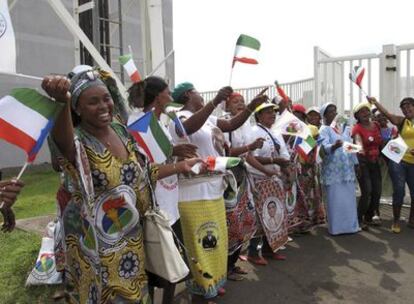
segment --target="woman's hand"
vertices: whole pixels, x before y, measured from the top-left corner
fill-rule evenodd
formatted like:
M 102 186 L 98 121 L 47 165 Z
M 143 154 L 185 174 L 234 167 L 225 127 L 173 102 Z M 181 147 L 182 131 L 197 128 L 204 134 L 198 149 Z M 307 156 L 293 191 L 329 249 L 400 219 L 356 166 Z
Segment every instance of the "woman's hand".
M 43 80 L 41 85 L 42 87 L 49 96 L 53 98 L 57 101 L 65 104 L 70 102 L 70 95 L 69 91 L 70 85 L 71 85 L 70 80 L 63 76 L 46 76 Z
M 372 97 L 368 96 L 366 97 L 369 103 L 373 105 L 376 105 L 378 102 L 375 97 Z
M 222 102 L 228 100 L 228 99 L 233 92 L 233 89 L 229 86 L 227 86 L 220 89 L 215 97 L 212 102 L 213 102 L 213 105 L 216 106 Z
M 256 140 L 248 145 L 248 149 L 249 151 L 253 151 L 257 149 L 261 149 L 263 146 L 263 144 L 265 140 L 264 138 L 257 138 Z
M 287 167 L 291 164 L 290 160 L 283 158 L 274 158 L 274 163 L 280 166 L 281 167 Z
M 247 105 L 249 106 L 247 106 L 250 111 L 251 112 L 252 112 L 259 106 L 263 103 L 267 101 L 269 99 L 267 95 L 263 95 L 259 94 Z
M 188 173 L 193 172 L 192 169 L 193 166 L 198 163 L 201 163 L 200 173 L 202 173 L 206 171 L 207 169 L 207 165 L 199 158 L 190 158 L 192 159 L 187 159 L 176 163 L 177 173 L 187 174 Z
M 173 151 L 172 155 L 184 158 L 190 158 L 197 157 L 197 146 L 196 146 L 192 144 L 178 144 L 173 147 Z
M 6 208 L 11 208 L 11 207 L 15 202 L 19 193 L 24 186 L 23 182 L 19 180 L 3 180 L 5 181 L 0 181 L 0 206 L 3 202 L 3 207 Z
M 8 207 L 2 207 L 4 208 L 0 208 L 0 211 L 3 217 L 3 224 L 1 228 L 1 231 L 4 232 L 11 232 L 15 227 L 15 217 L 14 213 L 12 209 Z
M 332 151 L 334 151 L 339 148 L 343 145 L 343 141 L 342 140 L 338 140 L 335 142 L 336 143 L 332 145 Z

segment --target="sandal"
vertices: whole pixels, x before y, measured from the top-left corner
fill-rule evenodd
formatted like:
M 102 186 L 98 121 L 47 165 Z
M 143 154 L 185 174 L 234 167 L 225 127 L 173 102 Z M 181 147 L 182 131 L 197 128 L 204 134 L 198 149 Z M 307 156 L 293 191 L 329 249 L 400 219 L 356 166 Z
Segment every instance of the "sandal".
M 235 266 L 232 271 L 234 273 L 244 275 L 248 274 L 248 271 L 247 271 L 241 267 L 239 266 Z
M 244 277 L 242 275 L 235 272 L 229 272 L 227 276 L 227 279 L 231 281 L 240 281 L 244 280 Z
M 251 256 L 247 256 L 247 260 L 252 263 L 257 265 L 264 266 L 268 265 L 268 263 L 263 257 L 257 256 L 258 257 Z

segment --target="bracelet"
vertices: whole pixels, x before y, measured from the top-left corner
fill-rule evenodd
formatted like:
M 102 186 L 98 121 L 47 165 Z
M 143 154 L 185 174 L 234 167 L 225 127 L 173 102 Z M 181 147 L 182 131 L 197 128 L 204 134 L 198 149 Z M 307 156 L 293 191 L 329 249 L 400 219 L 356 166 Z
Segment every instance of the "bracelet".
M 175 161 L 173 164 L 173 168 L 176 173 L 180 173 L 177 171 L 177 167 Z
M 251 115 L 253 112 L 247 105 L 246 109 Z
M 214 109 L 216 109 L 217 105 L 216 106 L 212 100 L 211 103 L 212 104 Z

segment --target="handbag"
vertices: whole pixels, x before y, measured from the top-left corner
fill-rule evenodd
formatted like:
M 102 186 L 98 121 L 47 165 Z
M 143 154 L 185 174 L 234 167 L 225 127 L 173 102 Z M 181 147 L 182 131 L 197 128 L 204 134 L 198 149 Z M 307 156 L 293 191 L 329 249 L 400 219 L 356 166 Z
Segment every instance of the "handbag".
M 177 245 L 181 243 L 175 235 L 169 223 L 168 215 L 160 209 L 155 198 L 151 183 L 149 181 L 151 192 L 151 206 L 145 214 L 144 221 L 144 247 L 146 259 L 145 261 L 146 267 L 145 265 L 146 270 L 167 280 L 172 283 L 175 283 L 187 277 L 190 271 L 183 259 L 174 241 L 175 237 L 177 240 Z

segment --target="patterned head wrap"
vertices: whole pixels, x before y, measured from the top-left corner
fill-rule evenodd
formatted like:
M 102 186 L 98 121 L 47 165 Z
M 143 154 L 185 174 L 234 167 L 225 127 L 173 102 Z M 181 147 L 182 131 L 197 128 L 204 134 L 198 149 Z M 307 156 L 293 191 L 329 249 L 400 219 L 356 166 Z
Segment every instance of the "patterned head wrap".
M 80 95 L 87 89 L 94 86 L 105 86 L 104 82 L 99 78 L 99 74 L 95 71 L 91 70 L 87 70 L 74 75 L 71 80 L 71 85 L 69 91 L 71 94 L 71 106 L 73 110 L 76 110 Z

